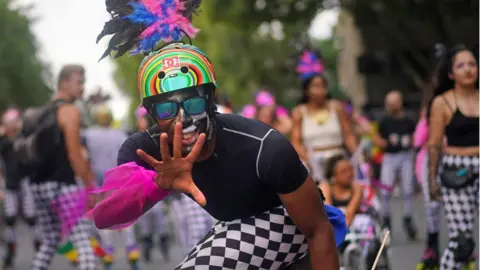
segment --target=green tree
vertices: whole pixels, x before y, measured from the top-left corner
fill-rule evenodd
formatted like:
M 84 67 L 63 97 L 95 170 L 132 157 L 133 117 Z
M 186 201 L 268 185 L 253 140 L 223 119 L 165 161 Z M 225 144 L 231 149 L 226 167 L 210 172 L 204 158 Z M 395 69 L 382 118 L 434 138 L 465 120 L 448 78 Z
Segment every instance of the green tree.
M 48 70 L 45 66 L 39 59 L 37 55 L 37 44 L 34 36 L 31 30 L 32 21 L 19 10 L 11 8 L 11 1 L 5 0 L 0 0 L 0 101 L 0 111 L 12 105 L 24 108 L 30 106 L 37 106 L 47 101 L 51 92 L 45 81 L 48 75 Z
M 241 1 L 225 1 L 214 0 L 202 2 L 199 16 L 194 16 L 194 25 L 202 30 L 195 39 L 193 43 L 207 53 L 215 69 L 220 93 L 227 94 L 238 106 L 251 102 L 253 93 L 260 88 L 265 87 L 271 89 L 282 103 L 294 105 L 288 93 L 297 88 L 299 84 L 295 71 L 295 62 L 299 55 L 295 50 L 294 46 L 295 40 L 300 40 L 308 28 L 319 7 L 319 2 L 314 0 L 262 1 L 245 0 Z M 124 56 L 115 61 L 116 66 L 115 77 L 117 84 L 128 96 L 132 97 L 132 109 L 139 105 L 135 75 L 141 59 Z
M 448 46 L 458 43 L 464 43 L 469 46 L 476 46 L 478 51 L 479 29 L 479 0 L 459 0 L 455 1 L 447 0 L 400 1 L 384 0 L 355 1 L 349 0 L 338 0 L 340 6 L 351 14 L 361 33 L 366 53 L 373 54 L 379 52 L 390 54 L 389 58 L 396 62 L 402 71 L 413 83 L 418 89 L 424 89 L 428 82 L 434 61 L 434 45 L 439 42 Z

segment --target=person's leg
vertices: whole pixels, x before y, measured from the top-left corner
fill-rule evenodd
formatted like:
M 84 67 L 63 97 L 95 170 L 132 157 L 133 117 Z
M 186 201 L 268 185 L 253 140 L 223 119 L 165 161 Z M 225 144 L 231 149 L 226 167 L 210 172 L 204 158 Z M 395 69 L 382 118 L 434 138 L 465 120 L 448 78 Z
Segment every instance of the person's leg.
M 190 251 L 188 245 L 187 246 L 188 233 L 189 235 L 187 223 L 185 221 L 185 214 L 183 211 L 182 202 L 181 198 L 179 194 L 174 194 L 175 198 L 172 199 L 171 202 L 172 217 L 176 225 L 175 228 L 175 232 L 178 238 L 181 245 L 183 251 L 185 255 Z
M 32 244 L 35 251 L 37 251 L 40 247 L 40 241 L 41 237 L 39 228 L 36 224 L 36 209 L 29 181 L 26 177 L 21 183 L 21 194 L 22 210 L 25 221 L 29 227 L 30 231 L 34 231 L 34 236 Z
M 396 154 L 385 153 L 383 158 L 383 162 L 381 168 L 380 178 L 381 182 L 384 187 L 381 189 L 382 215 L 385 227 L 389 228 L 391 227 L 390 210 L 390 204 L 392 188 L 394 187 L 397 169 L 398 155 Z
M 401 175 L 400 173 L 403 192 L 404 200 L 404 227 L 410 239 L 415 239 L 417 235 L 417 231 L 412 218 L 413 208 L 413 197 L 415 188 L 414 169 L 414 152 L 401 153 Z
M 11 267 L 16 254 L 16 239 L 15 228 L 16 222 L 18 218 L 18 205 L 19 201 L 18 196 L 18 190 L 5 189 L 4 210 L 4 216 L 5 224 L 4 237 L 6 245 L 5 253 L 3 259 L 3 263 L 4 267 Z
M 144 259 L 146 262 L 150 262 L 151 258 L 151 251 L 153 247 L 153 232 L 152 223 L 153 209 L 149 209 L 137 222 L 137 224 L 138 224 L 141 237 L 142 248 L 142 252 Z
M 48 269 L 56 252 L 56 249 L 61 240 L 61 225 L 58 217 L 51 207 L 53 200 L 59 189 L 57 183 L 50 182 L 39 184 L 32 184 L 32 192 L 37 212 L 37 222 L 42 234 L 41 246 L 39 250 L 35 255 L 32 265 L 32 270 L 44 270 Z
M 135 233 L 134 226 L 132 225 L 119 231 L 121 234 L 125 244 L 127 256 L 129 263 L 133 265 L 137 263 L 140 257 L 140 253 L 135 236 Z
M 190 269 L 280 269 L 291 264 L 306 255 L 308 247 L 304 236 L 295 226 L 283 207 L 278 207 L 256 216 L 227 222 L 220 222 L 198 243 L 194 247 L 183 262 L 174 270 Z M 271 230 L 265 230 L 265 225 Z
M 471 183 L 464 187 L 456 189 L 449 188 L 445 186 L 441 185 L 441 191 L 448 231 L 449 241 L 447 247 L 442 256 L 440 264 L 442 270 L 454 270 L 461 269 L 463 264 L 467 264 L 470 256 L 474 250 L 473 229 L 475 219 L 476 205 L 474 196 L 478 196 L 478 178 Z M 442 167 L 450 166 L 459 167 L 463 165 L 467 167 L 471 167 L 471 159 L 464 157 L 460 158 L 447 155 L 442 158 Z M 478 172 L 478 158 L 475 165 Z M 455 164 L 456 160 L 461 161 L 462 164 Z
M 426 240 L 426 246 L 420 267 L 424 267 L 428 269 L 432 269 L 439 266 L 439 253 L 440 209 L 440 203 L 435 201 L 430 201 L 430 196 L 428 180 L 428 161 L 426 157 L 422 163 L 420 178 L 421 185 L 423 193 L 425 205 L 425 213 L 426 231 L 427 235 Z
M 97 266 L 97 259 L 95 256 L 90 240 L 92 228 L 92 224 L 89 220 L 82 218 L 78 219 L 79 215 L 77 207 L 79 198 L 78 194 L 81 188 L 80 186 L 73 184 L 65 185 L 67 184 L 60 184 L 59 193 L 54 197 L 61 196 L 64 198 L 59 205 L 59 211 L 62 211 L 63 217 L 71 221 L 78 220 L 73 226 L 70 236 L 71 241 L 78 253 L 78 268 L 82 270 L 95 270 Z
M 170 258 L 169 248 L 170 242 L 170 237 L 168 229 L 168 224 L 166 220 L 165 209 L 166 205 L 162 200 L 155 205 L 155 209 L 151 209 L 154 211 L 154 221 L 158 238 L 158 244 L 163 257 L 168 262 Z
M 113 264 L 114 260 L 114 256 L 115 250 L 113 242 L 113 235 L 114 231 L 112 230 L 98 230 L 98 234 L 100 237 L 101 244 L 103 249 L 105 250 L 106 254 L 103 258 L 103 262 L 105 265 L 109 265 Z
M 185 216 L 185 221 L 187 224 L 188 233 L 187 244 L 188 249 L 190 249 L 194 246 L 210 231 L 211 227 L 210 228 L 212 218 L 204 209 L 193 200 L 183 194 L 184 198 L 182 199 L 183 205 L 183 209 Z

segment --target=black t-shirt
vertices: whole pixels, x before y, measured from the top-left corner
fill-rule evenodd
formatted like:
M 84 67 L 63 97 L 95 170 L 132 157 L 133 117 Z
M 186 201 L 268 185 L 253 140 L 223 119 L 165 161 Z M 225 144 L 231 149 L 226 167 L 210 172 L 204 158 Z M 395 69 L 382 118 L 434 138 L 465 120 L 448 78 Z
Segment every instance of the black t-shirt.
M 391 116 L 386 116 L 379 122 L 379 132 L 382 138 L 384 138 L 388 142 L 387 146 L 384 150 L 384 152 L 389 153 L 395 153 L 408 150 L 412 148 L 412 137 L 415 130 L 415 122 L 406 116 L 400 118 L 396 118 Z
M 0 156 L 3 161 L 4 168 L 5 186 L 7 189 L 14 190 L 20 188 L 20 180 L 26 176 L 22 174 L 19 166 L 18 161 L 14 153 L 13 146 L 11 141 L 7 136 L 2 136 L 0 139 Z
M 195 164 L 192 173 L 194 182 L 203 193 L 208 201 L 205 208 L 208 213 L 218 220 L 225 221 L 257 215 L 282 204 L 277 194 L 285 194 L 294 191 L 304 183 L 308 173 L 288 139 L 270 127 L 258 121 L 231 114 L 218 114 L 216 118 L 217 130 L 214 154 L 209 159 Z M 145 132 L 134 134 L 125 141 L 119 152 L 118 165 L 134 161 L 147 169 L 153 169 L 136 155 L 136 149 L 140 149 L 160 160 L 160 151 L 150 136 Z

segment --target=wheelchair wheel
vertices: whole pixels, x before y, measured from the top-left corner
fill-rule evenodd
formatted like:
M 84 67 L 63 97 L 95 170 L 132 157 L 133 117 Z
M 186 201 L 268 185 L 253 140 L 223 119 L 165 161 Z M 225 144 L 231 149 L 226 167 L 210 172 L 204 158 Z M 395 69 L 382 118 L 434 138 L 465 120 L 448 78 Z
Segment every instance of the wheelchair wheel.
M 372 268 L 381 245 L 380 241 L 376 240 L 373 244 L 371 248 L 368 252 L 366 260 L 366 269 L 372 269 Z M 380 257 L 376 267 L 375 269 L 380 270 L 391 270 L 389 256 L 388 247 L 385 247 Z

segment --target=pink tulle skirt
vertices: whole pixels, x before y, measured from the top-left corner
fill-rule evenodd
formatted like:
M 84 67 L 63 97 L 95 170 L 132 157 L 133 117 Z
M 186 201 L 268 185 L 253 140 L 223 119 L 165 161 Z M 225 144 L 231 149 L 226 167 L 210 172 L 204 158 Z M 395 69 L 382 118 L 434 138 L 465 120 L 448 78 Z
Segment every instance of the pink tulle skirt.
M 147 210 L 151 208 L 155 204 L 170 194 L 170 191 L 161 190 L 153 181 L 156 173 L 139 166 L 135 162 L 130 162 L 111 169 L 104 174 L 104 185 L 91 193 L 97 194 L 101 197 L 101 201 L 92 209 L 88 212 L 86 216 L 94 221 L 95 225 L 100 229 L 119 229 L 127 227 L 133 224 Z

